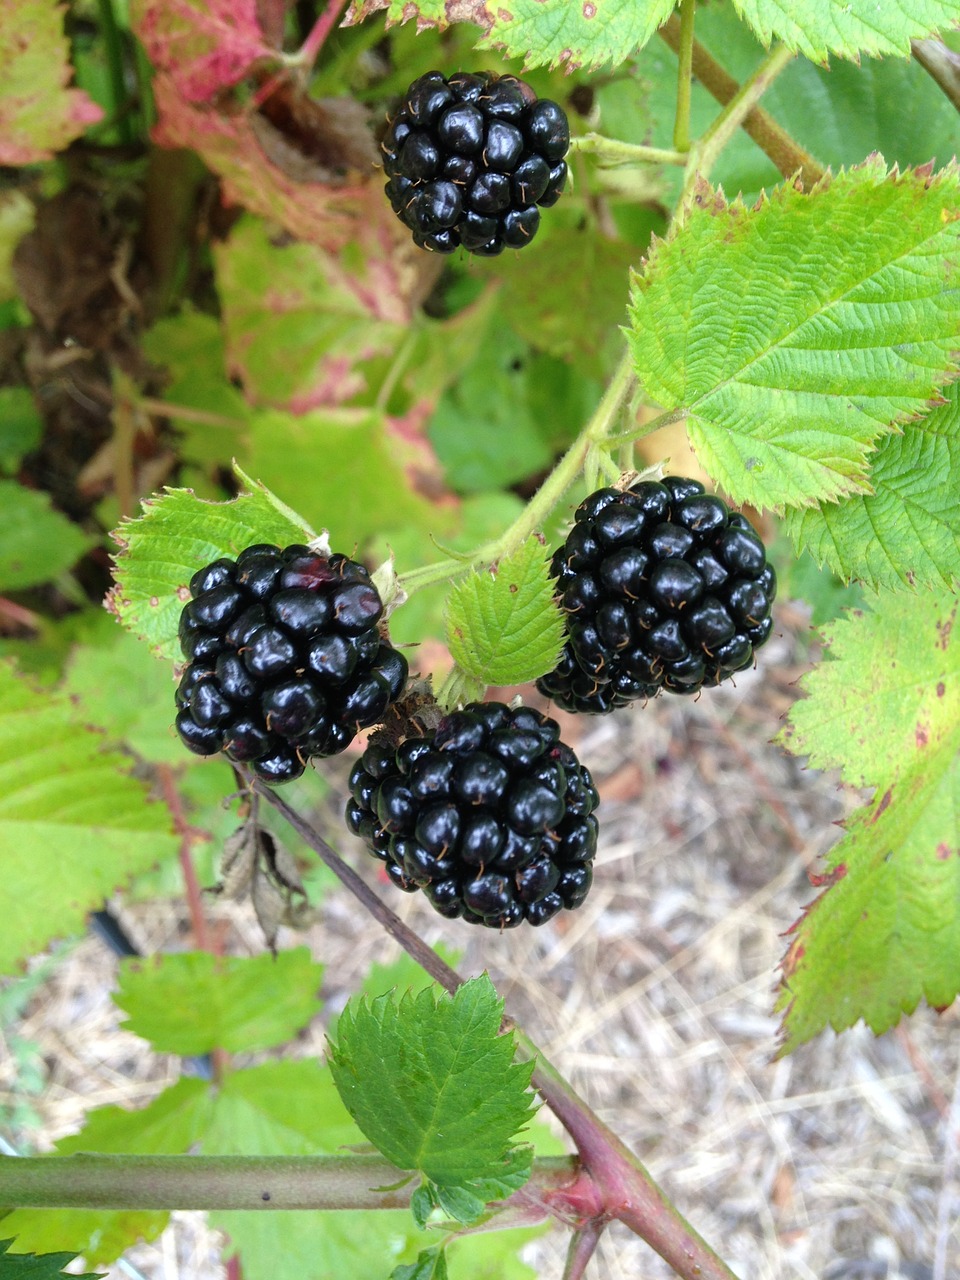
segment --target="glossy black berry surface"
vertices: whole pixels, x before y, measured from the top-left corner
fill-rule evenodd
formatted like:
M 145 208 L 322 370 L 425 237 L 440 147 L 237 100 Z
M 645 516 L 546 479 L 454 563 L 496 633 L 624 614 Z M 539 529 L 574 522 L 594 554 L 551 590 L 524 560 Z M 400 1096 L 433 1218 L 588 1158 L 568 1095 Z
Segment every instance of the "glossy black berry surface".
M 589 772 L 562 741 L 557 722 L 531 709 L 492 703 L 474 703 L 443 718 L 433 732 L 406 740 L 396 747 L 374 740 L 351 771 L 346 824 L 386 866 L 388 877 L 403 891 L 422 889 L 438 913 L 499 929 L 545 922 L 561 910 L 580 906 L 591 887 L 598 826 L 594 811 L 599 799 Z
M 248 765 L 263 779 L 273 784 L 298 778 L 311 757 L 329 756 L 345 749 L 359 730 L 378 723 L 406 684 L 407 661 L 381 634 L 382 603 L 365 567 L 341 554 L 326 555 L 301 545 L 284 548 L 259 543 L 242 551 L 235 560 L 222 558 L 196 572 L 190 582 L 192 598 L 181 613 L 179 633 L 186 664 L 176 694 L 176 729 L 185 746 L 200 756 L 224 752 L 230 759 Z
M 690 695 L 717 684 L 752 664 L 755 650 L 768 640 L 772 628 L 771 609 L 776 593 L 776 577 L 761 540 L 744 516 L 733 512 L 695 480 L 669 476 L 660 481 L 640 481 L 624 491 L 606 487 L 588 496 L 576 511 L 574 527 L 551 561 L 558 600 L 567 617 L 567 641 L 556 669 L 536 682 L 540 691 L 566 710 L 601 713 L 665 691 Z
M 556 102 L 538 98 L 528 84 L 511 76 L 496 77 L 489 73 L 458 73 L 447 78 L 436 70 L 421 76 L 410 86 L 398 111 L 391 117 L 382 144 L 387 197 L 420 248 L 447 254 L 459 247 L 481 256 L 494 256 L 507 248 L 520 249 L 533 240 L 539 227 L 539 208 L 555 204 L 568 178 L 565 158 L 570 138 L 566 114 Z

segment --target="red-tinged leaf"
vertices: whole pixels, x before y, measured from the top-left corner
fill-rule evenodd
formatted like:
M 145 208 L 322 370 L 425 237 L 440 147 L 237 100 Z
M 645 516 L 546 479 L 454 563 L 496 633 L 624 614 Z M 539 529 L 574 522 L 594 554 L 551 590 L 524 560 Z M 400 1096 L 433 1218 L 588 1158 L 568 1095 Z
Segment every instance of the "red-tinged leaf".
M 169 74 L 181 95 L 190 102 L 209 102 L 220 92 L 241 80 L 257 60 L 264 58 L 278 59 L 278 51 L 268 46 L 258 20 L 256 0 L 134 0 L 131 9 L 131 22 L 155 68 Z
M 363 203 L 363 185 L 333 189 L 323 181 L 294 177 L 265 151 L 253 122 L 255 117 L 242 113 L 227 115 L 185 101 L 169 74 L 158 71 L 153 86 L 160 121 L 153 131 L 154 141 L 160 146 L 189 148 L 197 152 L 222 181 L 224 199 L 277 222 L 297 238 L 336 252 L 352 238 Z
M 51 0 L 4 0 L 0 7 L 0 164 L 10 167 L 47 161 L 103 116 L 101 110 L 83 91 L 68 88 L 71 76 L 68 44 L 63 31 L 63 8 Z
M 411 491 L 425 497 L 437 506 L 453 511 L 459 507 L 459 501 L 446 486 L 443 467 L 427 435 L 427 427 L 435 406 L 433 401 L 425 400 L 415 403 L 404 415 L 384 418 L 384 435 L 391 457 L 404 474 Z
M 222 302 L 230 368 L 241 380 L 253 400 L 299 413 L 340 404 L 364 391 L 367 382 L 362 363 L 376 356 L 390 357 L 405 337 L 413 318 L 413 305 L 420 292 L 423 262 L 432 268 L 433 260 L 416 250 L 372 183 L 348 244 L 336 255 L 314 245 L 277 238 L 261 220 L 246 217 L 235 226 L 228 242 L 215 250 L 218 290 Z

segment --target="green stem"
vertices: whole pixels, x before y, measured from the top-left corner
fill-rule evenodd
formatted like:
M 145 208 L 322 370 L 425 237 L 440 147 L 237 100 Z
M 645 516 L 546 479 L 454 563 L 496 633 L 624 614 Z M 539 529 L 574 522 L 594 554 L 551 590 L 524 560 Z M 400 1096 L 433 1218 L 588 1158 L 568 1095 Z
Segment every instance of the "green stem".
M 799 171 L 806 186 L 812 185 L 824 176 L 824 168 L 762 108 L 757 107 L 744 119 L 742 127 L 771 160 L 784 177 L 790 177 Z M 698 41 L 694 40 L 692 50 L 692 73 L 716 100 L 725 105 L 733 99 L 739 88 L 738 83 L 726 70 Z M 681 22 L 675 13 L 659 28 L 659 34 L 674 52 L 680 53 Z
M 450 558 L 399 576 L 398 585 L 409 597 L 417 590 L 466 572 L 475 566 L 493 563 L 517 548 L 539 529 L 581 471 L 590 449 L 606 438 L 635 381 L 630 354 L 626 351 L 611 379 L 594 414 L 513 524 L 498 538 L 478 548 L 471 554 L 462 558 Z
M 633 444 L 638 440 L 654 433 L 662 428 L 670 425 L 687 417 L 689 413 L 689 407 L 685 405 L 679 408 L 663 412 L 656 417 L 627 431 L 608 438 L 605 444 L 611 447 Z
M 128 147 L 137 142 L 128 110 L 128 97 L 125 81 L 122 42 L 111 0 L 98 0 L 98 9 L 107 58 L 114 122 L 121 144 Z
M 404 373 L 418 342 L 422 326 L 418 313 L 396 352 L 376 397 L 375 406 L 376 410 L 382 413 L 386 413 L 390 398 L 398 382 Z
M 70 1208 L 119 1211 L 180 1210 L 334 1210 L 407 1208 L 418 1180 L 405 1174 L 379 1155 L 357 1154 L 320 1156 L 274 1157 L 163 1155 L 153 1156 L 80 1153 L 63 1157 L 0 1157 L 0 1203 L 7 1208 Z M 535 1159 L 531 1180 L 519 1194 L 528 1206 L 537 1192 L 544 1198 L 568 1185 L 577 1173 L 577 1159 L 571 1155 Z M 550 1211 L 544 1203 L 538 1219 L 543 1220 Z
M 952 50 L 941 41 L 933 39 L 916 39 L 911 42 L 912 53 L 915 59 L 933 79 L 957 110 L 960 111 L 960 55 Z
M 681 219 L 693 199 L 698 179 L 706 179 L 720 154 L 777 76 L 792 62 L 796 55 L 784 45 L 778 45 L 773 48 L 761 62 L 752 75 L 748 78 L 691 150 L 686 169 L 683 188 L 678 207 L 678 215 Z
M 570 153 L 577 152 L 595 154 L 601 164 L 610 167 L 621 165 L 648 164 L 662 164 L 685 165 L 687 158 L 684 152 L 630 143 L 616 139 L 608 138 L 593 131 L 571 140 L 569 148 Z
M 675 149 L 682 154 L 690 150 L 690 120 L 692 69 L 692 58 L 694 39 L 694 24 L 696 0 L 681 0 L 680 11 L 680 25 L 677 105 L 673 140 Z

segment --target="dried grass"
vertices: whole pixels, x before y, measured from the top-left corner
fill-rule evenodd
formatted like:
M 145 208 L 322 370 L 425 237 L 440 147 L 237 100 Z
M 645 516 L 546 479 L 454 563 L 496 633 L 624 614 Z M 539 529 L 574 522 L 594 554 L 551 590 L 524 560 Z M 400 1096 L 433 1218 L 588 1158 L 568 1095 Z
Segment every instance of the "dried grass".
M 834 824 L 858 802 L 833 777 L 809 773 L 769 741 L 796 693 L 798 616 L 784 609 L 781 635 L 767 647 L 761 670 L 696 701 L 661 698 L 645 708 L 600 720 L 565 719 L 565 735 L 593 770 L 603 792 L 603 837 L 594 890 L 581 911 L 536 930 L 522 929 L 499 936 L 439 919 L 418 896 L 390 895 L 394 905 L 426 937 L 463 950 L 462 972 L 488 970 L 514 1016 L 648 1166 L 691 1221 L 744 1280 L 930 1280 L 939 1239 L 943 1277 L 960 1276 L 955 1139 L 960 1113 L 956 1014 L 921 1010 L 905 1026 L 877 1040 L 861 1026 L 839 1037 L 827 1034 L 778 1062 L 772 993 L 785 932 L 811 894 L 805 871 L 838 835 Z M 71 950 L 31 1003 L 15 1034 L 40 1044 L 48 1072 L 45 1091 L 34 1101 L 43 1129 L 5 1135 L 16 1144 L 32 1138 L 41 1149 L 79 1126 L 87 1109 L 108 1103 L 139 1107 L 178 1074 L 178 1060 L 151 1055 L 140 1040 L 118 1029 L 119 1015 L 108 998 L 116 964 L 99 943 L 89 938 Z M 395 948 L 340 891 L 332 893 L 308 940 L 326 965 L 327 1007 L 340 1008 L 373 960 L 392 960 Z M 179 1214 L 158 1242 L 134 1248 L 110 1278 L 129 1277 L 131 1265 L 150 1280 L 203 1280 L 220 1274 L 217 1239 L 198 1214 Z M 589 1274 L 609 1280 L 656 1280 L 673 1274 L 641 1241 L 615 1226 L 606 1234 Z M 125 910 L 125 919 L 144 949 L 173 949 L 189 944 L 180 904 L 156 903 Z M 218 901 L 209 908 L 237 952 L 257 951 L 258 936 L 247 909 Z M 529 1258 L 543 1278 L 561 1275 L 566 1237 L 558 1230 L 532 1246 Z M 0 1054 L 0 1108 L 8 1106 L 18 1085 Z M 345 837 L 346 854 L 374 880 L 377 867 Z M 294 1049 L 297 1054 L 322 1050 L 319 1024 Z M 338 786 L 328 820 L 342 799 L 346 765 L 332 770 Z

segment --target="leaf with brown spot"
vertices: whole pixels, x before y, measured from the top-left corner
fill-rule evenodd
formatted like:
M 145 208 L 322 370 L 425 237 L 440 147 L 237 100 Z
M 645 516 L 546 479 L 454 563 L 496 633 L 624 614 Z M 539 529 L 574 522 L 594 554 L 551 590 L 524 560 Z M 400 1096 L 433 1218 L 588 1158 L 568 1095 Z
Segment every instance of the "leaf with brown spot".
M 847 782 L 876 788 L 873 800 L 848 821 L 845 836 L 829 854 L 826 877 L 810 877 L 823 891 L 804 911 L 785 959 L 778 1008 L 784 1012 L 784 1052 L 792 1049 L 828 1025 L 839 1031 L 862 1018 L 879 1034 L 924 1000 L 936 1008 L 951 1003 L 960 991 L 960 860 L 949 853 L 960 846 L 960 647 L 951 643 L 957 598 L 944 593 L 924 593 L 915 598 L 887 594 L 875 610 L 859 610 L 825 630 L 826 660 L 801 681 L 807 697 L 795 705 L 781 741 L 819 767 L 840 767 Z

